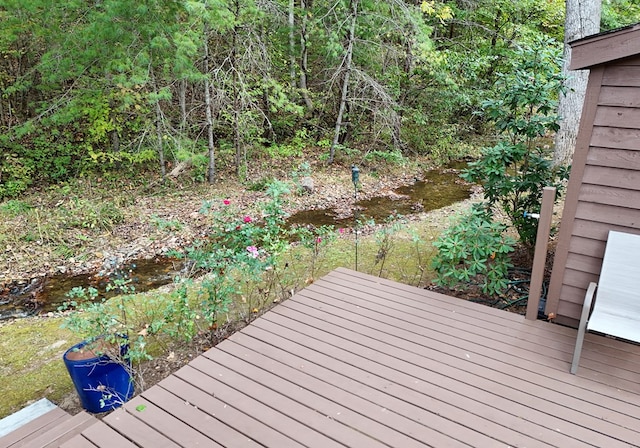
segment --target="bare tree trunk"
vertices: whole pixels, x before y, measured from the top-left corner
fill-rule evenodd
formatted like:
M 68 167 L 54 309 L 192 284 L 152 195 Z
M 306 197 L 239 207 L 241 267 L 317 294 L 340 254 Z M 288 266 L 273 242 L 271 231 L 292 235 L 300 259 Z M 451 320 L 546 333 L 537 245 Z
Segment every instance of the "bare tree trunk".
M 301 50 L 300 67 L 300 78 L 299 82 L 300 84 L 301 94 L 305 103 L 308 113 L 312 113 L 314 109 L 313 103 L 309 95 L 307 83 L 308 65 L 307 27 L 307 7 L 311 5 L 305 0 L 300 0 L 301 4 L 301 13 L 302 15 L 300 41 Z
M 166 175 L 165 157 L 164 152 L 163 139 L 163 135 L 162 124 L 163 126 L 162 111 L 160 105 L 159 97 L 160 97 L 156 80 L 153 71 L 153 69 L 150 65 L 150 71 L 153 83 L 154 94 L 156 98 L 155 106 L 156 120 L 156 132 L 158 143 L 158 154 L 160 166 L 162 181 L 164 182 Z
M 239 78 L 237 57 L 238 53 L 238 40 L 239 26 L 235 25 L 233 30 L 232 41 L 231 66 L 232 67 L 234 104 L 234 121 L 233 125 L 234 133 L 235 165 L 236 171 L 236 175 L 240 175 L 243 157 L 242 145 L 240 133 L 240 110 L 241 104 L 239 96 Z M 239 19 L 240 9 L 240 5 L 238 0 L 235 0 L 234 5 L 235 9 L 234 13 L 237 23 Z
M 565 83 L 567 90 L 566 94 L 560 97 L 558 112 L 560 119 L 560 128 L 555 137 L 554 165 L 567 165 L 571 163 L 576 141 L 583 104 L 587 86 L 588 76 L 588 70 L 569 71 L 569 65 L 571 57 L 571 49 L 567 42 L 600 32 L 601 0 L 566 0 L 566 6 L 563 73 L 567 76 Z
M 204 30 L 204 61 L 205 83 L 205 104 L 207 128 L 209 161 L 208 165 L 207 178 L 209 184 L 213 184 L 216 180 L 215 153 L 215 145 L 213 133 L 213 123 L 211 97 L 209 77 L 209 47 L 208 42 L 209 30 L 208 25 L 205 25 Z
M 155 105 L 156 115 L 156 130 L 158 142 L 158 153 L 162 179 L 164 181 L 166 176 L 166 172 L 164 152 L 163 142 L 162 121 L 162 112 L 160 106 L 159 100 L 157 100 Z M 157 95 L 157 86 L 155 89 Z
M 109 132 L 112 145 L 112 149 L 114 153 L 119 153 L 120 151 L 120 141 L 119 134 L 117 129 L 113 129 Z
M 187 84 L 186 79 L 182 79 L 179 83 L 179 105 L 181 114 L 180 129 L 183 133 L 186 127 L 187 118 L 186 105 L 186 96 Z
M 342 87 L 341 98 L 338 114 L 336 121 L 333 141 L 330 150 L 330 156 L 328 162 L 333 164 L 335 153 L 335 149 L 338 144 L 343 123 L 342 122 L 348 99 L 348 89 L 350 74 L 352 67 L 352 61 L 355 36 L 355 29 L 357 18 L 359 0 L 350 0 L 351 14 L 351 22 L 349 30 L 349 35 L 346 53 L 342 66 L 344 71 L 343 83 Z
M 289 14 L 288 18 L 289 32 L 289 42 L 290 72 L 291 86 L 295 88 L 296 80 L 296 69 L 295 36 L 295 0 L 289 0 Z

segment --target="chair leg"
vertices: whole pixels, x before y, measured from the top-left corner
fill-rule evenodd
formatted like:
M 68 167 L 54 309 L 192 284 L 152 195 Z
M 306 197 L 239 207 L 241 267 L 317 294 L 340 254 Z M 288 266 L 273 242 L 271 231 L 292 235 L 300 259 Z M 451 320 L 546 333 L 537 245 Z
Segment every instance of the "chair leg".
M 591 310 L 594 294 L 596 289 L 597 283 L 591 282 L 585 295 L 585 299 L 581 316 L 573 358 L 570 371 L 573 375 L 577 372 L 585 335 L 587 329 L 587 325 Z

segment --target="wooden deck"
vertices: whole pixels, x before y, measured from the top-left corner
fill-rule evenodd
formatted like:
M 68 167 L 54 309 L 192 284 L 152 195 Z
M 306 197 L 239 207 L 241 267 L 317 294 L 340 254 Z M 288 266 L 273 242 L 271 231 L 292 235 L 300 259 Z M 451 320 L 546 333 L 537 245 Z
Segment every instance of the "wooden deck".
M 568 374 L 576 331 L 544 322 L 524 321 L 524 317 L 340 268 L 324 277 L 172 375 L 62 445 L 66 448 L 87 447 L 352 447 L 365 448 L 388 447 L 599 447 L 610 448 L 640 446 L 640 347 L 592 335 L 587 337 L 578 376 Z

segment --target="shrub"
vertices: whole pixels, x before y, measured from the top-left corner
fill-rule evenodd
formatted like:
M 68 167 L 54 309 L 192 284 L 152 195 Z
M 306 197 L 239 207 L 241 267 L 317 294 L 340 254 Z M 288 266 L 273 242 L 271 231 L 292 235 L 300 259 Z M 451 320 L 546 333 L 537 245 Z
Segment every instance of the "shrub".
M 432 266 L 437 274 L 436 283 L 447 287 L 460 286 L 465 289 L 469 283 L 474 281 L 479 283 L 483 292 L 490 295 L 499 294 L 507 288 L 507 271 L 512 265 L 508 254 L 514 250 L 515 241 L 505 233 L 506 225 L 492 221 L 490 217 L 482 207 L 473 207 L 469 212 L 458 217 L 451 227 L 445 230 L 434 244 L 438 251 L 432 262 Z
M 559 50 L 550 42 L 542 41 L 528 49 L 520 49 L 516 54 L 516 61 L 511 72 L 499 75 L 498 87 L 501 93 L 497 99 L 491 99 L 483 102 L 483 114 L 493 122 L 503 139 L 494 146 L 483 150 L 479 160 L 469 164 L 469 168 L 461 175 L 466 181 L 481 183 L 484 187 L 484 196 L 488 203 L 487 211 L 498 204 L 504 211 L 517 231 L 521 242 L 529 246 L 534 246 L 538 221 L 524 218 L 524 212 L 540 212 L 542 194 L 544 186 L 555 186 L 559 195 L 569 171 L 562 167 L 553 167 L 547 149 L 542 143 L 542 138 L 559 128 L 559 119 L 555 112 L 557 108 L 557 95 L 562 89 L 563 78 L 559 71 Z

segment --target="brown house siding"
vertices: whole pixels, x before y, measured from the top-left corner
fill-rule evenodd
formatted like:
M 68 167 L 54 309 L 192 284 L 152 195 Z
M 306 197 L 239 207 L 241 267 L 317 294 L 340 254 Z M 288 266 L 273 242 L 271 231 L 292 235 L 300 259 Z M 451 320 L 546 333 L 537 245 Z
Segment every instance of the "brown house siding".
M 587 285 L 598 279 L 609 229 L 632 233 L 640 233 L 640 56 L 635 56 L 612 64 L 592 67 L 565 205 L 548 298 L 546 313 L 556 313 L 558 323 L 577 326 Z

